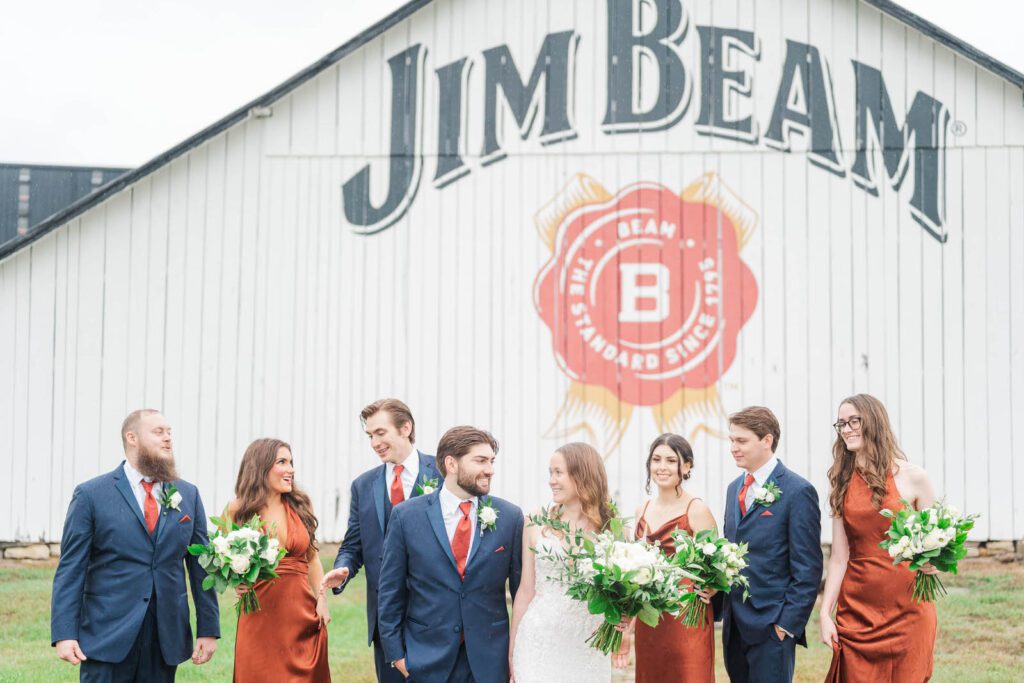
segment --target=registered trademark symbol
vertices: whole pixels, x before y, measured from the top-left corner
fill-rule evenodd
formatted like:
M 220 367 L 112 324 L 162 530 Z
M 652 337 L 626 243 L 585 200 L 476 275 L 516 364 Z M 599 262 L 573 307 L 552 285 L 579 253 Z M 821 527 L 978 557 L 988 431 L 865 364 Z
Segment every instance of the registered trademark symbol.
M 965 135 L 967 131 L 967 125 L 962 121 L 958 120 L 953 123 L 951 131 L 957 137 Z

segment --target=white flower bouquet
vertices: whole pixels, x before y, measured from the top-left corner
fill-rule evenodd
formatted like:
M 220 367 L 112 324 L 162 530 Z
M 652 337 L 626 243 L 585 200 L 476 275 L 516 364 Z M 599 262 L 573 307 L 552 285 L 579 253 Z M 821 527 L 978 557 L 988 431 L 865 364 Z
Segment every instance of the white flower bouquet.
M 965 541 L 978 515 L 963 515 L 954 507 L 940 500 L 930 507 L 917 511 L 906 501 L 902 501 L 904 505 L 903 509 L 895 511 L 884 509 L 879 513 L 892 521 L 886 537 L 878 546 L 887 550 L 895 565 L 909 561 L 909 569 L 917 572 L 913 588 L 913 597 L 917 602 L 926 601 L 931 602 L 946 592 L 938 575 L 923 574 L 919 569 L 928 562 L 941 572 L 957 574 L 957 563 L 966 556 Z
M 671 563 L 658 546 L 625 538 L 623 520 L 614 517 L 603 532 L 596 534 L 571 529 L 567 523 L 542 515 L 532 515 L 531 524 L 552 528 L 564 537 L 566 554 L 545 554 L 540 556 L 553 562 L 558 568 L 558 574 L 551 578 L 566 587 L 566 593 L 570 598 L 587 603 L 590 614 L 603 614 L 604 620 L 586 643 L 606 654 L 618 652 L 623 634 L 616 628 L 623 616 L 636 617 L 652 627 L 657 625 L 663 611 L 677 616 L 683 608 L 686 589 L 681 583 L 684 578 L 695 579 L 683 569 Z
M 739 572 L 746 567 L 747 543 L 737 544 L 719 536 L 714 529 L 700 530 L 693 536 L 682 530 L 676 530 L 671 534 L 676 546 L 676 553 L 670 560 L 694 577 L 693 590 L 712 589 L 726 593 L 736 586 L 743 586 L 743 601 L 749 597 L 747 577 Z M 683 596 L 687 603 L 682 620 L 686 627 L 702 626 L 706 618 L 706 604 L 692 591 Z
M 241 527 L 229 520 L 211 516 L 210 541 L 207 545 L 196 544 L 188 546 L 188 553 L 198 557 L 199 565 L 208 573 L 202 584 L 204 590 L 215 589 L 218 593 L 242 585 L 250 587 L 236 604 L 236 613 L 250 613 L 260 610 L 259 602 L 253 587 L 256 582 L 277 577 L 275 569 L 287 552 L 275 537 L 268 536 L 262 529 L 262 523 L 258 515 L 254 515 L 251 520 Z

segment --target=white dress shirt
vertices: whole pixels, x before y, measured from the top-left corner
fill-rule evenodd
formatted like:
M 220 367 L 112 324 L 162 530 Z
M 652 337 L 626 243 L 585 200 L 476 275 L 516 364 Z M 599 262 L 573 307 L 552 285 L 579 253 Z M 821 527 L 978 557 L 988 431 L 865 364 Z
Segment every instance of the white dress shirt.
M 151 481 L 151 479 L 142 475 L 125 460 L 123 467 L 126 478 L 139 505 L 141 511 L 145 514 L 145 499 L 147 494 L 141 483 L 143 480 L 147 481 Z M 152 494 L 157 503 L 158 510 L 160 506 L 160 499 L 163 488 L 162 483 L 156 482 L 152 488 Z
M 778 459 L 774 454 L 765 464 L 753 473 L 754 479 L 754 484 L 749 487 L 745 496 L 745 506 L 748 511 L 754 503 L 754 497 L 759 490 L 765 485 L 778 463 Z
M 419 458 L 417 450 L 413 449 L 410 454 L 401 464 L 404 468 L 401 474 L 401 481 L 405 500 L 410 499 L 419 474 Z M 388 495 L 390 496 L 391 487 L 394 480 L 395 464 L 391 463 L 386 463 L 386 483 Z
M 459 521 L 463 515 L 459 505 L 464 501 L 452 493 L 442 484 L 439 497 L 443 517 L 449 542 L 451 543 Z M 472 496 L 469 500 L 471 504 L 469 519 L 471 524 L 470 537 L 470 552 L 475 541 L 477 522 L 477 498 Z

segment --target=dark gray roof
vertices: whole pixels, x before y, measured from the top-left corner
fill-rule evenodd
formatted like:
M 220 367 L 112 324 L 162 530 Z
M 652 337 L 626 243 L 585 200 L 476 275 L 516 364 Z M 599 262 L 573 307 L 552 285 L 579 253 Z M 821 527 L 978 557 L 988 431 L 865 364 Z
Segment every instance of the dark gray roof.
M 67 222 L 121 190 L 246 118 L 253 108 L 268 106 L 425 6 L 431 4 L 435 0 L 412 0 L 394 12 L 275 88 L 252 101 L 143 165 L 111 182 L 37 225 L 30 232 L 0 246 L 0 259 L 30 244 L 57 227 Z M 935 25 L 889 0 L 860 0 L 896 18 L 1024 90 L 1024 74 L 993 58 Z

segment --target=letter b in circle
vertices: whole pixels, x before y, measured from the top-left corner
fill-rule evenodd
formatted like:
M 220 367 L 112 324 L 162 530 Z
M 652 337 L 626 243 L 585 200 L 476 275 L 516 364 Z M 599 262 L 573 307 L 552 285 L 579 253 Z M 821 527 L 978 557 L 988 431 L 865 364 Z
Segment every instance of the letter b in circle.
M 620 303 L 619 323 L 658 323 L 663 321 L 669 316 L 669 300 L 670 277 L 669 269 L 661 263 L 620 263 Z

